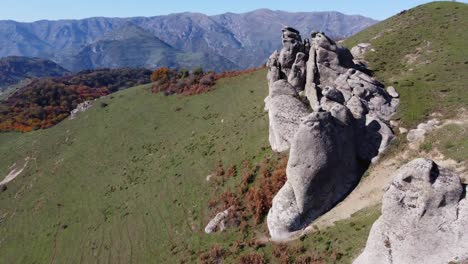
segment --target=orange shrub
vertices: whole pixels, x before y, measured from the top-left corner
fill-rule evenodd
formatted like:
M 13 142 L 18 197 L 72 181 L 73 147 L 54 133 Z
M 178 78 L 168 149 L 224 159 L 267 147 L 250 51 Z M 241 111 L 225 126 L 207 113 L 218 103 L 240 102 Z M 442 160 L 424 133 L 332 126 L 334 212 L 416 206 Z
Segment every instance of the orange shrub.
M 168 81 L 170 78 L 171 74 L 171 70 L 167 68 L 163 67 L 156 69 L 151 75 L 151 81 L 156 82 L 160 82 L 164 83 Z

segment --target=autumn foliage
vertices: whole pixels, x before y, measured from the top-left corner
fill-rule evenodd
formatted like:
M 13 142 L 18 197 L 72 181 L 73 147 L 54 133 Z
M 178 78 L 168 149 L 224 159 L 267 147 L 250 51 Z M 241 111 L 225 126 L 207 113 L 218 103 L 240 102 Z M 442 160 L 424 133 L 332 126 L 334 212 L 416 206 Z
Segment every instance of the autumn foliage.
M 217 80 L 224 78 L 234 77 L 239 75 L 254 72 L 260 68 L 253 68 L 241 71 L 232 71 L 219 73 L 211 72 L 205 72 L 200 68 L 195 69 L 190 73 L 187 69 L 182 69 L 178 71 L 163 67 L 155 70 L 152 74 L 151 79 L 154 83 L 152 90 L 154 93 L 162 92 L 166 95 L 176 94 L 193 95 L 207 92 L 213 89 L 213 87 Z
M 163 67 L 155 70 L 151 75 L 151 81 L 155 82 L 159 82 L 163 83 L 168 81 L 171 78 L 172 74 L 175 74 L 175 72 L 170 70 L 170 69 Z
M 201 253 L 199 256 L 198 263 L 202 264 L 206 264 L 221 263 L 223 258 L 225 257 L 227 253 L 223 248 L 218 245 L 214 245 L 208 252 Z
M 253 252 L 254 253 L 249 253 L 244 255 L 240 257 L 239 262 L 239 263 L 244 264 L 262 264 L 266 263 L 264 258 L 261 254 Z
M 70 112 L 78 103 L 100 97 L 109 94 L 109 90 L 105 87 L 93 89 L 87 86 L 81 85 L 67 85 L 56 83 L 47 80 L 35 82 L 26 89 L 22 91 L 22 93 L 9 98 L 5 103 L 7 107 L 5 112 L 1 111 L 0 122 L 0 130 L 5 131 L 18 131 L 25 132 L 40 128 L 47 128 L 56 124 L 68 116 Z
M 246 229 L 249 225 L 254 226 L 263 222 L 272 204 L 273 198 L 286 181 L 286 175 L 287 157 L 276 157 L 274 158 L 266 158 L 258 165 L 252 165 L 248 162 L 244 162 L 244 168 L 239 171 L 243 171 L 240 185 L 237 190 L 228 190 L 213 198 L 208 205 L 214 213 L 230 208 L 232 208 L 228 225 L 239 226 Z M 218 172 L 223 171 L 223 173 L 216 173 L 215 184 L 224 184 L 229 177 L 236 177 L 239 173 L 235 166 L 230 166 L 225 174 L 221 163 L 218 163 L 216 170 Z
M 67 117 L 74 108 L 79 104 L 87 100 L 92 100 L 107 95 L 125 87 L 129 87 L 150 82 L 150 77 L 151 71 L 143 69 L 101 69 L 103 70 L 84 71 L 72 76 L 53 78 L 37 79 L 19 90 L 9 97 L 4 101 L 0 103 L 0 131 L 18 131 L 25 132 L 42 128 L 48 128 L 58 123 Z

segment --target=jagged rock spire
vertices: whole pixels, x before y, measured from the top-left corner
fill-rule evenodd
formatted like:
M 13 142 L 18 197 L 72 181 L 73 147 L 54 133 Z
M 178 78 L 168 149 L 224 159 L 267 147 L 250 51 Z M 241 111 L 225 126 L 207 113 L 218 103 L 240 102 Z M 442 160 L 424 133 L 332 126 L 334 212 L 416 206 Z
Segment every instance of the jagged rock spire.
M 267 220 L 272 239 L 283 239 L 304 228 L 314 219 L 324 213 L 341 200 L 354 188 L 368 164 L 384 150 L 394 135 L 387 123 L 396 110 L 399 101 L 388 94 L 382 84 L 367 74 L 366 69 L 354 64 L 352 54 L 345 48 L 340 46 L 321 32 L 312 33 L 311 38 L 302 40 L 300 32 L 291 27 L 284 27 L 282 31 L 282 50 L 273 52 L 267 62 L 268 74 L 269 94 L 265 100 L 265 107 L 269 115 L 269 138 L 272 149 L 279 152 L 290 150 L 290 156 L 287 168 L 287 182 L 274 199 Z

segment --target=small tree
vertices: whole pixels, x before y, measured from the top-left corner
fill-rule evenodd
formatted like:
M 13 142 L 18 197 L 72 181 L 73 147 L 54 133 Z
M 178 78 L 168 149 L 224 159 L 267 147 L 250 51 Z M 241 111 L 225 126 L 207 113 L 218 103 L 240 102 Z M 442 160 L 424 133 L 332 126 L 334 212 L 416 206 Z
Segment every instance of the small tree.
M 163 67 L 155 70 L 151 75 L 151 79 L 153 82 L 157 82 L 157 81 L 161 82 L 165 82 L 169 80 L 170 74 L 170 70 L 167 68 Z
M 192 70 L 192 74 L 197 75 L 202 75 L 204 72 L 202 67 L 197 67 Z
M 190 74 L 188 69 L 186 68 L 181 68 L 179 71 L 179 73 L 181 78 L 185 78 L 189 76 L 189 74 Z

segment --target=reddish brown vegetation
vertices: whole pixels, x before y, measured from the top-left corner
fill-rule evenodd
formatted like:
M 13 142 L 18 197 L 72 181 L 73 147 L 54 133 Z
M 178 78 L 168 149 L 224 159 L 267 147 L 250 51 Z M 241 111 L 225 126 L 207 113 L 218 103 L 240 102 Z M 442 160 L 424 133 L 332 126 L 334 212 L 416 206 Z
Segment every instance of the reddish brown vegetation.
M 26 91 L 18 97 L 11 97 L 5 103 L 8 107 L 1 113 L 0 120 L 0 131 L 17 131 L 26 132 L 40 128 L 48 128 L 58 123 L 62 120 L 67 117 L 75 105 L 86 100 L 90 100 L 96 98 L 109 94 L 109 90 L 106 88 L 93 89 L 86 86 L 68 85 L 70 86 L 49 84 L 40 83 L 37 85 L 43 87 L 43 89 L 31 89 Z
M 253 213 L 254 219 L 257 224 L 258 224 L 262 221 L 264 216 L 266 215 L 272 204 L 272 200 L 274 196 L 284 184 L 286 181 L 286 174 L 287 158 L 285 157 L 281 159 L 281 160 L 276 166 L 272 168 L 269 161 L 265 161 L 262 165 L 260 171 L 260 178 L 256 180 L 256 186 L 249 188 L 246 194 L 246 206 L 251 213 Z
M 239 262 L 241 264 L 264 264 L 265 262 L 264 256 L 258 253 L 250 253 L 240 257 Z
M 48 128 L 58 123 L 67 117 L 74 108 L 80 103 L 107 95 L 121 88 L 133 86 L 150 82 L 150 71 L 143 69 L 102 69 L 104 70 L 86 71 L 81 72 L 76 75 L 57 78 L 51 78 L 39 79 L 32 82 L 19 90 L 0 104 L 0 131 L 18 131 L 25 132 L 41 128 Z
M 295 243 L 278 244 L 274 245 L 271 259 L 266 259 L 261 253 L 261 248 L 266 246 L 267 241 L 258 236 L 257 232 L 262 230 L 264 226 L 260 225 L 264 220 L 267 214 L 274 196 L 284 184 L 286 180 L 286 168 L 288 159 L 284 156 L 276 156 L 272 158 L 266 158 L 258 165 L 252 165 L 248 162 L 244 162 L 244 166 L 235 173 L 234 178 L 239 174 L 244 175 L 241 179 L 241 185 L 236 191 L 232 190 L 225 191 L 214 199 L 210 200 L 209 207 L 213 214 L 231 207 L 226 226 L 237 227 L 244 236 L 243 239 L 234 241 L 232 244 L 223 248 L 223 254 L 209 253 L 212 252 L 219 252 L 219 249 L 215 250 L 213 248 L 209 251 L 202 253 L 203 259 L 202 263 L 216 263 L 215 261 L 221 261 L 227 257 L 238 256 L 236 260 L 240 263 L 277 263 L 324 264 L 329 257 L 334 261 L 339 260 L 343 255 L 332 250 L 324 253 L 308 249 L 299 241 Z M 232 177 L 231 169 L 228 169 L 226 173 L 215 178 L 223 179 L 223 183 L 227 181 L 228 177 Z M 245 252 L 251 252 L 252 250 L 256 252 L 242 255 Z M 222 164 L 218 163 L 217 168 L 222 167 Z M 219 256 L 214 259 L 213 256 Z
M 201 253 L 199 257 L 199 263 L 205 264 L 222 263 L 222 259 L 226 256 L 227 252 L 222 248 L 218 245 L 214 245 L 208 252 Z
M 224 176 L 225 173 L 222 162 L 220 161 L 218 161 L 218 164 L 216 170 L 216 176 L 221 177 L 219 176 Z
M 283 244 L 279 244 L 274 246 L 273 254 L 272 255 L 281 263 L 289 263 L 289 257 L 288 248 L 287 246 Z
M 152 90 L 154 92 L 164 92 L 165 95 L 178 94 L 189 95 L 193 95 L 207 92 L 211 90 L 218 79 L 219 80 L 223 78 L 234 77 L 239 75 L 254 72 L 260 68 L 253 68 L 241 71 L 233 71 L 218 73 L 211 72 L 203 73 L 203 69 L 196 69 L 190 74 L 186 69 L 178 71 L 165 68 L 157 68 L 152 74 L 151 78 L 154 83 Z
M 300 264 L 306 264 L 317 263 L 317 264 L 320 262 L 312 262 L 312 257 L 307 255 L 304 255 L 297 257 L 295 261 L 295 263 Z
M 235 177 L 237 174 L 237 169 L 235 165 L 233 165 L 229 167 L 227 171 L 227 177 Z
M 255 165 L 251 166 L 248 162 L 244 162 L 243 175 L 239 190 L 235 192 L 229 190 L 224 192 L 209 202 L 209 207 L 213 214 L 231 207 L 231 215 L 229 218 L 228 225 L 232 225 L 239 226 L 243 229 L 260 224 L 264 219 L 270 207 L 274 196 L 284 184 L 286 180 L 286 173 L 287 157 L 266 159 L 259 165 Z M 235 177 L 238 173 L 236 166 L 231 166 L 226 173 L 223 168 L 222 164 L 218 163 L 216 171 L 217 178 L 220 179 L 217 183 L 224 183 L 228 177 Z M 253 218 L 253 222 L 249 221 Z
M 283 244 L 278 244 L 274 246 L 273 252 L 273 256 L 278 263 L 285 264 L 291 263 L 306 264 L 325 264 L 326 262 L 323 255 L 315 253 L 311 253 L 311 255 L 303 255 L 306 253 L 306 249 L 300 244 L 291 245 Z
M 239 188 L 232 190 L 227 190 L 218 195 L 210 201 L 208 205 L 213 216 L 218 212 L 230 208 L 230 214 L 227 221 L 226 226 L 238 226 L 247 239 L 249 231 L 259 227 L 267 214 L 272 202 L 274 196 L 284 184 L 286 180 L 286 167 L 288 159 L 286 156 L 278 156 L 276 155 L 272 158 L 266 158 L 259 164 L 252 165 L 249 161 L 245 161 L 240 169 L 233 165 L 229 166 L 226 171 L 220 160 L 216 166 L 213 184 L 218 187 L 228 181 L 228 179 L 242 175 Z M 226 251 L 233 255 L 237 255 L 246 248 L 257 250 L 261 247 L 265 246 L 265 242 L 255 239 L 250 239 L 242 241 L 235 241 L 233 245 Z M 266 263 L 263 255 L 256 253 L 251 253 L 238 258 L 239 263 Z M 278 255 L 277 260 L 287 260 L 291 249 L 285 250 L 277 249 L 274 254 Z M 207 257 L 207 253 L 203 253 L 204 259 L 212 260 Z

